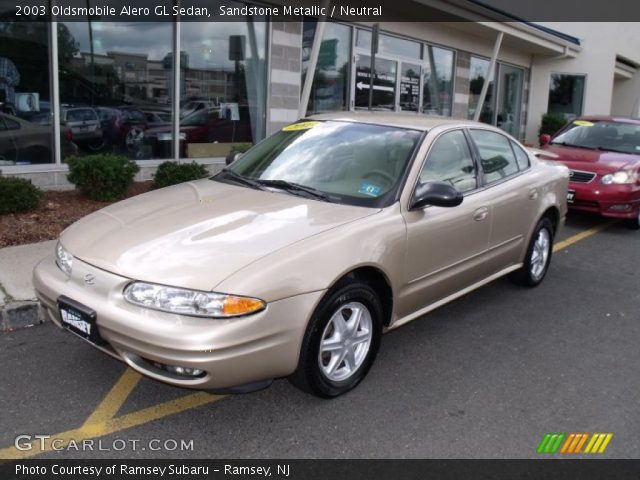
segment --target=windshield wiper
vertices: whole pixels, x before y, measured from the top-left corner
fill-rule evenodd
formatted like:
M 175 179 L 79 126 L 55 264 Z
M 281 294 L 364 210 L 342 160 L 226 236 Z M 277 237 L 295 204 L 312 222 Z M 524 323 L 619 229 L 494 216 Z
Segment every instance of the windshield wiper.
M 572 144 L 565 142 L 551 142 L 552 145 L 560 145 L 568 147 L 578 148 L 585 149 L 593 150 L 596 148 L 582 145 Z
M 255 180 L 248 177 L 243 176 L 228 168 L 221 169 L 221 173 L 228 175 L 230 179 L 236 182 L 259 190 L 264 190 L 260 182 Z
M 305 194 L 305 196 L 311 196 L 315 198 L 327 201 L 329 200 L 329 196 L 325 193 L 314 188 L 286 181 L 286 180 L 275 179 L 273 180 L 258 180 L 259 184 L 263 186 L 275 188 L 287 191 L 296 194 L 296 192 Z
M 604 147 L 598 147 L 597 149 L 601 151 L 607 151 L 611 152 L 627 154 L 633 155 L 637 154 L 635 152 L 631 152 L 612 148 Z

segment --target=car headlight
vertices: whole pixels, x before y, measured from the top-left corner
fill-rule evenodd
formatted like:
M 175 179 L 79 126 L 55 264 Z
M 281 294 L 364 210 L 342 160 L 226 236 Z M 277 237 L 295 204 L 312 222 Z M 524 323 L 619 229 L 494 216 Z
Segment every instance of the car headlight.
M 72 272 L 73 259 L 73 255 L 66 250 L 58 240 L 55 251 L 56 253 L 56 263 L 63 272 L 70 276 Z
M 266 304 L 262 300 L 254 298 L 193 290 L 166 286 L 142 282 L 132 282 L 124 288 L 124 298 L 130 303 L 144 307 L 172 313 L 202 317 L 220 317 L 225 318 L 245 315 L 257 312 L 265 308 Z
M 631 184 L 635 183 L 637 179 L 635 174 L 633 172 L 621 170 L 610 174 L 604 175 L 601 179 L 601 183 L 606 184 Z

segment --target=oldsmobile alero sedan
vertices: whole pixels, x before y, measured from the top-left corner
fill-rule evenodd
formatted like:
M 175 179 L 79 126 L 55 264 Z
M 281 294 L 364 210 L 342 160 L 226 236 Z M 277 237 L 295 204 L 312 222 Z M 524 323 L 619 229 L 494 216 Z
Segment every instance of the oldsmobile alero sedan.
M 565 166 L 540 161 L 504 132 L 485 124 L 396 114 L 342 113 L 312 117 L 283 128 L 258 144 L 214 177 L 147 193 L 104 208 L 71 225 L 60 237 L 54 257 L 43 260 L 34 271 L 34 284 L 51 320 L 145 375 L 177 386 L 224 391 L 250 391 L 266 386 L 275 378 L 289 377 L 296 386 L 322 397 L 335 397 L 355 387 L 367 373 L 375 359 L 383 332 L 400 326 L 505 274 L 530 287 L 541 283 L 551 260 L 553 239 L 566 214 L 568 171 Z

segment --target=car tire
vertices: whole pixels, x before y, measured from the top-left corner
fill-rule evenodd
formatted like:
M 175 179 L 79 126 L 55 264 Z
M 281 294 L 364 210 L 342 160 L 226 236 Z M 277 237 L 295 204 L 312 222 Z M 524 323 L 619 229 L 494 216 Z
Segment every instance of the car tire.
M 640 229 L 640 207 L 637 216 L 633 219 L 628 219 L 626 223 L 627 227 L 633 230 L 637 230 Z
M 549 218 L 544 217 L 537 224 L 529 244 L 522 268 L 511 274 L 510 278 L 514 283 L 530 287 L 534 287 L 540 284 L 546 275 L 551 259 L 553 251 L 553 242 L 554 230 L 553 225 Z
M 334 398 L 347 392 L 359 384 L 371 368 L 379 348 L 383 321 L 383 309 L 378 295 L 368 284 L 358 281 L 348 281 L 331 290 L 320 303 L 313 314 L 304 337 L 297 369 L 289 379 L 294 385 L 304 391 L 323 398 Z

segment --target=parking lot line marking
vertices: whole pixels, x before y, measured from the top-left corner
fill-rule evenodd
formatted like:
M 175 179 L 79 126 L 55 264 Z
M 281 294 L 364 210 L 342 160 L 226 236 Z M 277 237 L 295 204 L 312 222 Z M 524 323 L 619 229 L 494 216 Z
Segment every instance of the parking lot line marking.
M 607 228 L 618 221 L 612 219 L 611 221 L 605 222 L 578 233 L 562 241 L 555 244 L 553 250 L 555 252 L 562 250 L 573 244 L 583 240 Z
M 83 425 L 85 427 L 91 424 L 99 424 L 114 417 L 138 383 L 142 377 L 140 374 L 129 368 L 127 368 L 120 378 L 89 417 L 88 417 Z
M 72 442 L 79 444 L 84 441 L 101 437 L 150 422 L 165 417 L 221 400 L 226 396 L 215 395 L 204 392 L 198 392 L 120 416 L 108 419 L 98 424 L 89 424 L 85 423 L 82 427 L 64 432 L 53 434 L 48 438 L 44 439 L 44 449 L 39 442 L 35 443 L 32 450 L 21 450 L 15 447 L 0 449 L 0 460 L 11 459 L 23 459 L 32 457 L 48 451 L 63 449 Z

